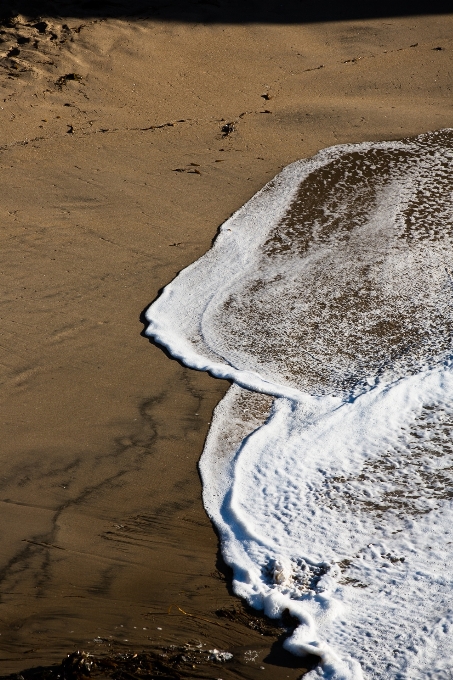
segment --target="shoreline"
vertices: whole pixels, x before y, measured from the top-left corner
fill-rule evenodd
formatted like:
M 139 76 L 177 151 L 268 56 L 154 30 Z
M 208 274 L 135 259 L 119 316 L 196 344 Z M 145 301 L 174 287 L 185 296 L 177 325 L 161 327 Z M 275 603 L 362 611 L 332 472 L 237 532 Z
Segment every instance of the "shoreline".
M 208 250 L 217 228 L 285 165 L 336 143 L 396 139 L 452 125 L 450 81 L 453 15 L 364 20 L 308 25 L 207 25 L 145 20 L 111 19 L 87 23 L 48 18 L 42 33 L 23 17 L 4 28 L 0 140 L 3 189 L 2 201 L 3 353 L 1 360 L 3 435 L 1 503 L 3 509 L 0 595 L 1 673 L 59 662 L 67 651 L 97 649 L 96 638 L 139 650 L 156 644 L 181 646 L 200 636 L 220 649 L 238 649 L 241 678 L 254 677 L 267 653 L 263 647 L 257 662 L 246 662 L 246 652 L 257 647 L 262 635 L 240 624 L 228 630 L 206 623 L 216 610 L 239 606 L 216 571 L 217 538 L 203 510 L 197 465 L 213 412 L 229 384 L 179 366 L 141 336 L 140 312 L 174 276 Z M 298 677 L 301 670 L 272 666 L 273 677 Z M 166 613 L 172 605 L 200 618 Z

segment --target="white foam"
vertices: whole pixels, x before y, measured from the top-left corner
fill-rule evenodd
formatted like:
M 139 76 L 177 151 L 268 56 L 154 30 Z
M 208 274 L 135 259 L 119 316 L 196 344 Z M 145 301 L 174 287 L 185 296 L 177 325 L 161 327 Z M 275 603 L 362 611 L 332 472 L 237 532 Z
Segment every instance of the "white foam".
M 330 678 L 448 678 L 453 661 L 453 609 L 451 605 L 453 541 L 453 473 L 451 435 L 453 431 L 453 374 L 450 361 L 453 314 L 451 281 L 453 201 L 451 170 L 453 131 L 444 131 L 408 141 L 335 147 L 322 152 L 314 158 L 291 165 L 224 224 L 212 250 L 180 274 L 147 312 L 149 334 L 187 365 L 236 382 L 217 408 L 201 461 L 205 507 L 220 533 L 223 557 L 234 568 L 234 592 L 275 618 L 287 608 L 301 623 L 284 644 L 295 654 L 316 653 L 323 663 L 311 676 Z M 268 396 L 275 397 L 270 416 Z

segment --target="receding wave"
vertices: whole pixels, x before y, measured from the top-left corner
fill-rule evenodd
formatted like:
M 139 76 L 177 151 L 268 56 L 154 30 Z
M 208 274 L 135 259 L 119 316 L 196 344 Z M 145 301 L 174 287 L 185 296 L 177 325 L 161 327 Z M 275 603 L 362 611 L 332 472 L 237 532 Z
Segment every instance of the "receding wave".
M 453 671 L 453 608 L 451 604 L 453 541 L 453 370 L 451 361 L 453 324 L 453 130 L 444 130 L 401 141 L 332 147 L 288 167 L 223 225 L 212 249 L 179 275 L 148 310 L 148 334 L 188 365 L 235 382 L 216 411 L 201 461 L 205 507 L 220 533 L 224 558 L 233 567 L 235 592 L 276 618 L 287 608 L 301 623 L 285 644 L 294 654 L 317 653 L 323 662 L 311 675 L 328 678 L 450 678 Z

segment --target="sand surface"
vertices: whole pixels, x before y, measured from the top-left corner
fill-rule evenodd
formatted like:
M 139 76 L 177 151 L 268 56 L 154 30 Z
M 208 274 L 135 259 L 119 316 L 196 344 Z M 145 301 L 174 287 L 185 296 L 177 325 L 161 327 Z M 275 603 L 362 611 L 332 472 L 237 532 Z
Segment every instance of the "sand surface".
M 2 23 L 0 34 L 1 307 L 0 312 L 1 440 L 0 505 L 0 671 L 5 674 L 29 666 L 57 661 L 76 647 L 100 652 L 112 644 L 128 650 L 197 640 L 235 652 L 235 665 L 221 670 L 222 677 L 262 677 L 261 665 L 271 678 L 298 678 L 301 670 L 276 666 L 268 655 L 273 641 L 241 623 L 219 621 L 214 610 L 236 604 L 217 570 L 217 539 L 202 507 L 197 465 L 213 409 L 229 385 L 182 367 L 141 336 L 140 314 L 168 281 L 208 249 L 219 225 L 287 164 L 332 144 L 413 136 L 424 131 L 453 126 L 453 15 L 353 18 L 341 21 L 230 23 L 193 14 L 169 16 L 89 16 L 73 10 L 62 16 L 49 12 L 32 19 L 24 13 Z

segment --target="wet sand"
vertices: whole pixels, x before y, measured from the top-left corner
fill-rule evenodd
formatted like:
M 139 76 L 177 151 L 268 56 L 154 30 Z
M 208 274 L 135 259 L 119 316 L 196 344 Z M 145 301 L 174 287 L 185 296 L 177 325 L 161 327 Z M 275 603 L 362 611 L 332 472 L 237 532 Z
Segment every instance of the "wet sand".
M 45 26 L 22 16 L 3 24 L 0 48 L 1 279 L 2 285 L 0 357 L 2 430 L 0 500 L 2 512 L 0 550 L 0 673 L 7 674 L 29 666 L 59 661 L 64 654 L 78 648 L 100 653 L 114 643 L 116 649 L 143 649 L 158 644 L 182 645 L 193 639 L 235 653 L 236 665 L 221 670 L 222 677 L 259 677 L 261 664 L 273 678 L 299 677 L 300 670 L 276 666 L 266 657 L 274 640 L 240 622 L 223 622 L 214 611 L 237 604 L 217 567 L 217 538 L 203 510 L 196 466 L 215 406 L 229 385 L 182 367 L 141 336 L 140 314 L 177 272 L 207 251 L 219 225 L 285 165 L 335 143 L 399 138 L 453 125 L 451 97 L 453 15 L 372 19 L 290 25 L 267 23 L 239 25 L 147 19 L 83 18 L 73 16 L 40 18 Z M 247 661 L 246 650 L 259 650 L 255 661 Z

